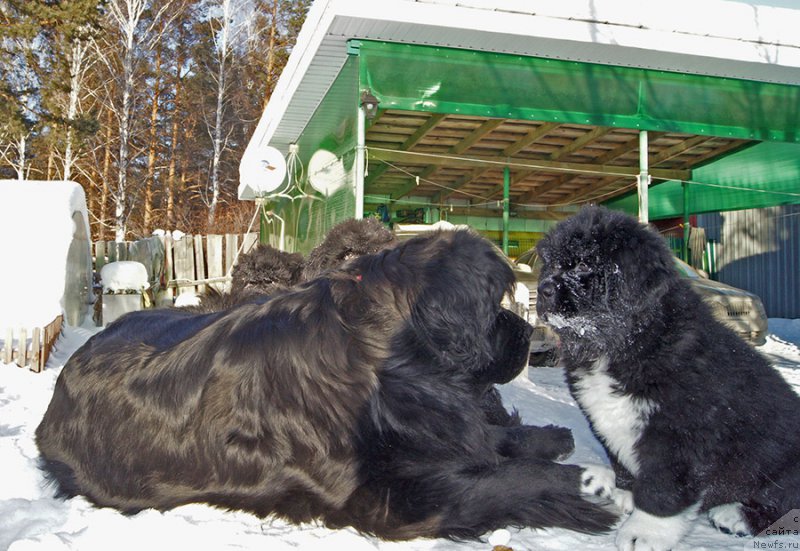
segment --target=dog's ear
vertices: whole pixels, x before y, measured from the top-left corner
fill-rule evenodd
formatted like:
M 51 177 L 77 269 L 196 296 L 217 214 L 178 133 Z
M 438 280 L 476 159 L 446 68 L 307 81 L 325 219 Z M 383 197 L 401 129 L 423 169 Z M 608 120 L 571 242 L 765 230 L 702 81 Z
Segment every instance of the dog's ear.
M 492 352 L 489 336 L 500 307 L 500 301 L 513 283 L 513 273 L 508 263 L 491 243 L 471 231 L 459 230 L 439 233 L 419 242 L 420 260 L 414 264 L 423 268 L 417 275 L 419 286 L 416 291 L 411 313 L 412 323 L 419 338 L 428 343 L 431 350 L 444 363 L 472 370 L 491 362 Z

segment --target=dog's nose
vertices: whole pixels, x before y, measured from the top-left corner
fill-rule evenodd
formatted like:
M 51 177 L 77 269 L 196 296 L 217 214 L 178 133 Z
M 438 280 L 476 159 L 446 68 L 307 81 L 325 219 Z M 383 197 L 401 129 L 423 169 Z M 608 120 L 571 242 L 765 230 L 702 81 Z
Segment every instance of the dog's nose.
M 538 295 L 542 297 L 547 299 L 551 299 L 555 296 L 556 292 L 556 286 L 552 279 L 547 278 L 539 283 L 538 290 Z

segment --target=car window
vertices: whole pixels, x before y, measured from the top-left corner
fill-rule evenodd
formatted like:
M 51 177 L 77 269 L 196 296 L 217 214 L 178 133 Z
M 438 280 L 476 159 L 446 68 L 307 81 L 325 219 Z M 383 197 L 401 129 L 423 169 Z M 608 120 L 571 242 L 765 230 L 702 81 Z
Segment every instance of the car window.
M 682 276 L 692 279 L 702 279 L 699 273 L 695 271 L 692 267 L 677 258 L 674 258 L 675 264 Z
M 543 263 L 536 253 L 535 249 L 530 249 L 518 256 L 515 262 L 517 264 L 525 264 L 530 266 L 532 274 L 537 277 L 541 271 Z

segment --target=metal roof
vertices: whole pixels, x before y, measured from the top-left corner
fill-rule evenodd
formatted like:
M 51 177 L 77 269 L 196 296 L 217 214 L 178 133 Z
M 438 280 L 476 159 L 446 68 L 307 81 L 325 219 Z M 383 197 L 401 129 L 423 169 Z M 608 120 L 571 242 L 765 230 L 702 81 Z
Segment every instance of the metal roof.
M 317 0 L 312 7 L 285 68 L 244 155 L 267 143 L 285 151 L 298 138 L 347 58 L 346 41 L 356 38 L 450 47 L 699 74 L 798 85 L 800 78 L 800 8 L 765 7 L 764 2 L 717 0 L 674 0 L 670 2 L 642 2 L 638 0 L 567 0 L 530 2 L 526 0 L 372 0 Z

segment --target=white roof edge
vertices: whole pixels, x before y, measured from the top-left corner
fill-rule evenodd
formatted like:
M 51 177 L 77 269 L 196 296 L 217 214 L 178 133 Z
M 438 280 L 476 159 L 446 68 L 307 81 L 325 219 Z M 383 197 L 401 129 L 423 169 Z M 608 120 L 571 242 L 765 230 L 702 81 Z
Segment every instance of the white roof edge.
M 307 108 L 310 101 L 316 108 L 347 57 L 345 43 L 349 38 L 404 42 L 528 55 L 800 85 L 800 6 L 796 9 L 763 6 L 727 0 L 674 0 L 660 4 L 635 0 L 562 0 L 531 3 L 527 0 L 342 0 L 316 0 L 310 9 L 299 37 L 244 155 L 253 154 L 258 146 L 270 143 L 282 125 L 287 126 L 280 140 L 296 139 L 315 110 Z M 334 46 L 342 58 L 314 64 L 316 53 L 324 46 Z M 309 74 L 320 77 L 325 84 L 300 90 L 301 81 Z M 291 111 L 297 96 L 303 96 L 305 108 L 297 113 Z M 295 117 L 290 129 L 283 118 L 290 112 Z

